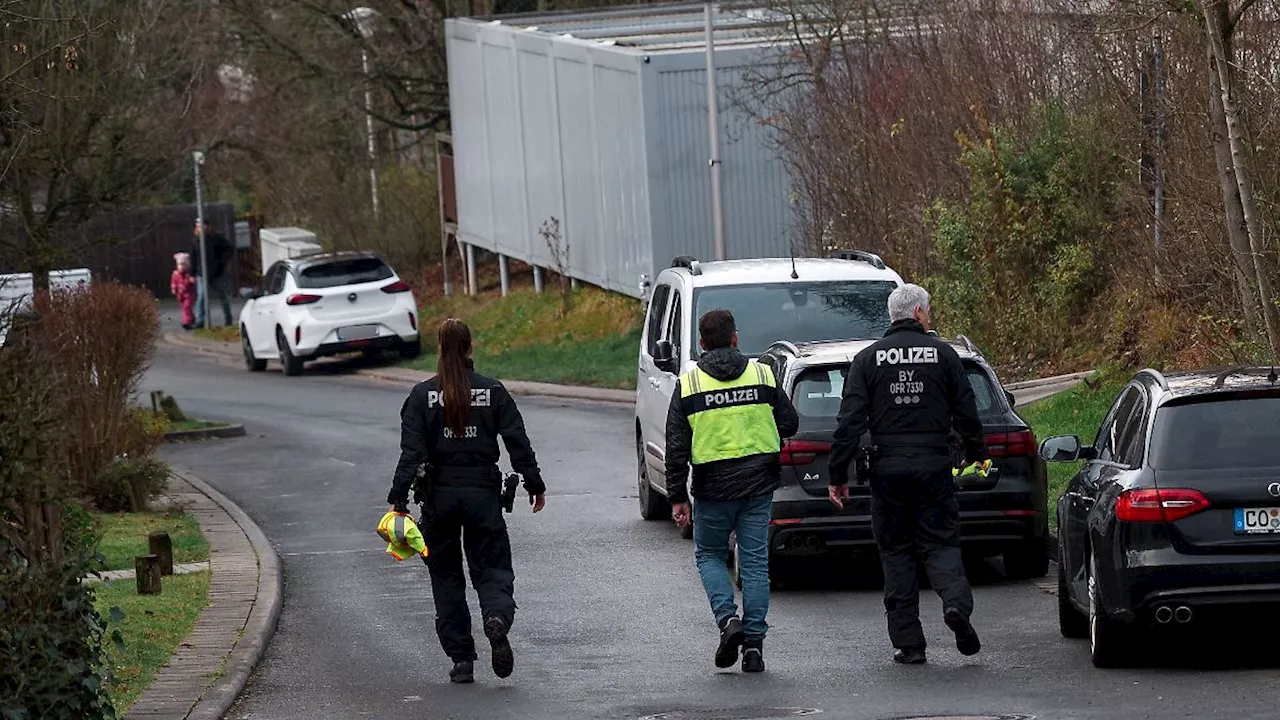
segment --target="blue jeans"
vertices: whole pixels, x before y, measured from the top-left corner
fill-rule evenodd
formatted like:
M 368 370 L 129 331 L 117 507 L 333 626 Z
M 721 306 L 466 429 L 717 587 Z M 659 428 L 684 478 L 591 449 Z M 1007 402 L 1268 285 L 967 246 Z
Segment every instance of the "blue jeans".
M 734 589 L 727 563 L 731 533 L 736 533 L 739 570 L 743 589 L 743 621 L 745 636 L 750 640 L 764 640 L 768 627 L 766 620 L 769 602 L 768 534 L 772 501 L 772 493 L 761 496 L 733 501 L 696 501 L 693 507 L 695 556 L 698 570 L 718 625 L 737 613 Z
M 233 326 L 228 279 L 226 275 L 220 278 L 211 278 L 210 283 L 214 294 L 219 298 L 226 326 Z M 203 327 L 205 322 L 204 301 L 205 294 L 203 278 L 197 275 L 196 282 L 197 293 L 196 298 L 195 318 L 197 327 Z

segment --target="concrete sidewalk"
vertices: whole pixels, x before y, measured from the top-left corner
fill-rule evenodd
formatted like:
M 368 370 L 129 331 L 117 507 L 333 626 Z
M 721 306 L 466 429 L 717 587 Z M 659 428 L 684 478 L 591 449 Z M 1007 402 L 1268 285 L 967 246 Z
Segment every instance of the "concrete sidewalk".
M 140 698 L 125 714 L 126 718 L 216 720 L 236 701 L 275 629 L 283 601 L 281 568 L 277 555 L 258 526 L 235 504 L 196 477 L 179 472 L 171 484 L 169 495 L 196 518 L 210 546 L 210 576 L 209 601 L 192 630 Z

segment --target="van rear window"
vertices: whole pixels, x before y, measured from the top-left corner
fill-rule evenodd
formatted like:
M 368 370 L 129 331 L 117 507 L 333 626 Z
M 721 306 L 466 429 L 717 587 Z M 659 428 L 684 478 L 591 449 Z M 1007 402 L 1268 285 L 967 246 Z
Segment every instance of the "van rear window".
M 837 417 L 841 402 L 847 365 L 814 368 L 804 371 L 797 380 L 792 395 L 794 404 L 801 417 L 832 419 Z M 985 370 L 976 364 L 965 362 L 966 374 L 974 393 L 979 416 L 983 418 L 1000 418 L 1007 411 L 1001 392 Z

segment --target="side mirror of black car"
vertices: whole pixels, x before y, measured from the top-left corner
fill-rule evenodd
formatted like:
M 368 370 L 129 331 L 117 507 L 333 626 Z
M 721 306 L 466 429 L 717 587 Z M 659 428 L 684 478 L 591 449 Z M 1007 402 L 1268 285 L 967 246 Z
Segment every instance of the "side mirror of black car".
M 1042 442 L 1039 452 L 1041 458 L 1048 462 L 1074 462 L 1081 459 L 1086 459 L 1091 454 L 1092 448 L 1082 448 L 1080 438 L 1073 435 L 1052 436 Z
M 653 357 L 654 363 L 657 368 L 665 372 L 674 373 L 676 369 L 676 364 L 672 344 L 668 341 L 661 341 L 656 345 Z

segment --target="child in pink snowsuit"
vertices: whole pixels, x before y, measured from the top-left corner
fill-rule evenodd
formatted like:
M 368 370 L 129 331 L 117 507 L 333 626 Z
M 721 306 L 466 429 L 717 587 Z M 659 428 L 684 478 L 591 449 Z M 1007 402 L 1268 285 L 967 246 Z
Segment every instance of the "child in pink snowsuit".
M 181 252 L 173 254 L 176 266 L 171 276 L 171 291 L 180 304 L 182 315 L 182 325 L 184 329 L 191 329 L 195 325 L 194 310 L 196 295 L 196 281 L 190 271 L 190 262 L 188 253 Z

